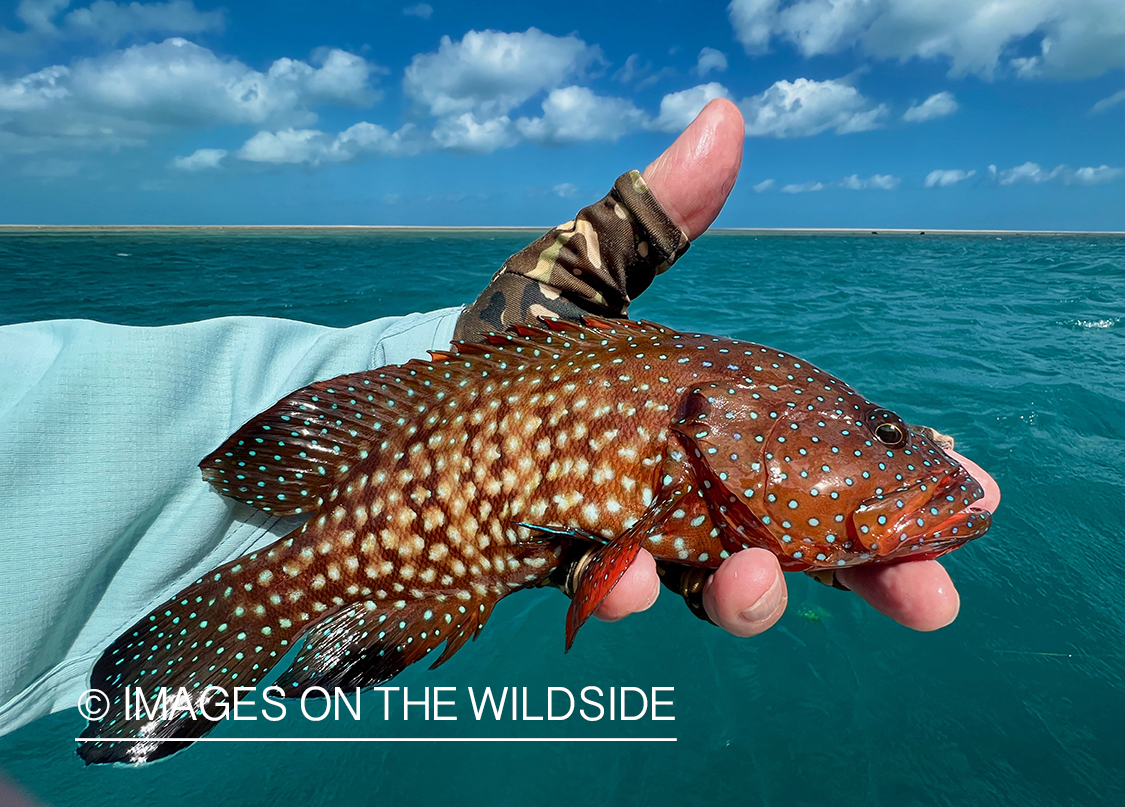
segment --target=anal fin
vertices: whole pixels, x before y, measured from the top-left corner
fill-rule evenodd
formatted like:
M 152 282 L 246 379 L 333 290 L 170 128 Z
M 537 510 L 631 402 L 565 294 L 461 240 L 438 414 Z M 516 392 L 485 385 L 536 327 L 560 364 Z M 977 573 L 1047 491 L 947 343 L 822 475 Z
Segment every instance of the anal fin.
M 313 687 L 321 687 L 330 692 L 336 687 L 346 690 L 379 685 L 398 675 L 408 666 L 421 660 L 445 643 L 447 647 L 431 667 L 436 667 L 448 660 L 459 648 L 479 634 L 500 596 L 464 598 L 464 592 L 449 595 L 441 594 L 421 600 L 376 603 L 370 600 L 355 603 L 324 619 L 308 634 L 298 655 L 277 681 L 288 697 L 298 697 Z

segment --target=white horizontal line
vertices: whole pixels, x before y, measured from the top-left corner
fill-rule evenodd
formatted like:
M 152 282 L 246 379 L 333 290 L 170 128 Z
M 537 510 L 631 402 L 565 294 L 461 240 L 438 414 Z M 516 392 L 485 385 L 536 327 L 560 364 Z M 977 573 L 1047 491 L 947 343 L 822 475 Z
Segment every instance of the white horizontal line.
M 205 742 L 678 742 L 677 737 L 466 737 L 338 737 L 318 738 L 302 737 L 236 738 L 104 738 L 74 738 L 77 743 L 98 742 L 114 743 L 119 742 L 178 742 L 182 743 Z

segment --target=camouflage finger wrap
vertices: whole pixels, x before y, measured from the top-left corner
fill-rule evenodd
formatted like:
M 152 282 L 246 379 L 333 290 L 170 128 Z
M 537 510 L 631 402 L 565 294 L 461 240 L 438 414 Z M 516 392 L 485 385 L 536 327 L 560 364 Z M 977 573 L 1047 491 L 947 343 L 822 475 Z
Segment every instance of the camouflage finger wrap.
M 666 271 L 689 247 L 688 239 L 658 203 L 639 172 L 634 169 L 618 178 L 611 192 L 599 202 L 581 210 L 575 218 L 553 229 L 528 247 L 509 258 L 477 300 L 461 314 L 453 339 L 466 340 L 515 324 L 536 322 L 539 316 L 577 319 L 586 314 L 608 317 L 625 317 L 630 302 L 650 285 L 656 275 Z

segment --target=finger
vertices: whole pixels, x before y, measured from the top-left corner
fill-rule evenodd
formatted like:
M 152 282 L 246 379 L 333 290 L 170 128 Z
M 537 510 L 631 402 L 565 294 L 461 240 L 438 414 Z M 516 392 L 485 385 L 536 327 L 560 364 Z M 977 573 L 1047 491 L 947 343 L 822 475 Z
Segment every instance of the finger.
M 691 240 L 703 233 L 718 215 L 737 178 L 741 161 L 745 130 L 742 115 L 734 104 L 724 98 L 711 101 L 668 149 L 642 173 L 657 201 Z
M 610 622 L 619 620 L 631 614 L 646 610 L 654 604 L 659 593 L 660 585 L 653 556 L 646 550 L 642 549 L 637 557 L 594 614 L 600 620 Z
M 703 596 L 704 606 L 712 621 L 732 634 L 747 637 L 761 633 L 777 622 L 784 610 L 787 602 L 787 589 L 778 560 L 771 552 L 757 547 L 736 553 L 722 563 L 704 587 Z
M 907 627 L 921 631 L 932 631 L 946 626 L 956 619 L 960 606 L 959 595 L 947 572 L 938 562 L 930 560 L 897 563 L 884 566 L 859 567 L 842 569 L 837 572 L 837 578 L 880 612 Z

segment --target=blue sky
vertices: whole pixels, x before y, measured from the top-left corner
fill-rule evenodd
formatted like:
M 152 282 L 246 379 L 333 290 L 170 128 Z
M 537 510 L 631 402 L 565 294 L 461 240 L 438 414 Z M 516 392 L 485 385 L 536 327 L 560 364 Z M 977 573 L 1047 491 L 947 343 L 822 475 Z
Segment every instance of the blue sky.
M 650 0 L 612 3 L 416 2 L 141 2 L 25 0 L 0 6 L 0 222 L 62 224 L 303 224 L 551 225 L 602 195 L 617 174 L 652 160 L 709 98 L 722 94 L 740 105 L 748 122 L 744 171 L 717 226 L 1125 229 L 1125 4 L 1119 0 L 736 0 L 729 4 Z

